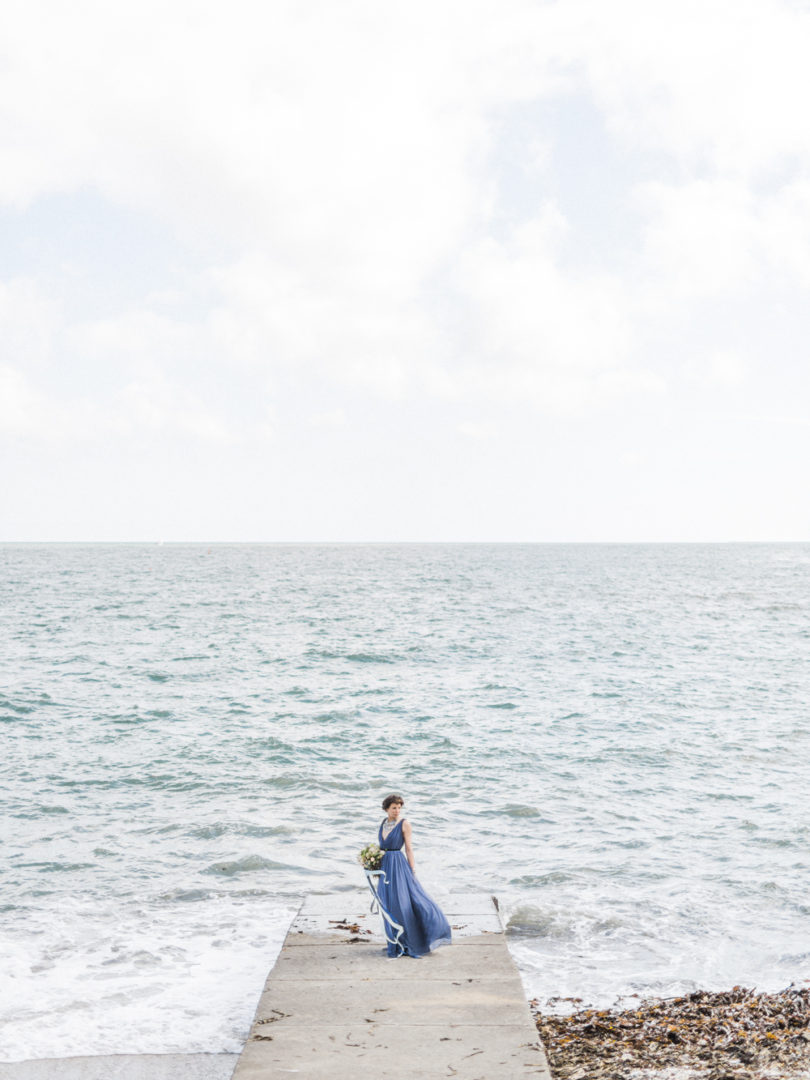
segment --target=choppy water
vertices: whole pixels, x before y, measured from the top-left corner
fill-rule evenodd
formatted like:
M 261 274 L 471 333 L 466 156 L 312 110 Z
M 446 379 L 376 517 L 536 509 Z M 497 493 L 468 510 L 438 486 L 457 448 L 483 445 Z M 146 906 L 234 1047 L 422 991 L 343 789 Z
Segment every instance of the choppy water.
M 381 795 L 396 788 L 405 793 L 421 877 L 438 899 L 449 890 L 497 892 L 509 916 L 510 942 L 530 996 L 575 996 L 607 1005 L 620 995 L 746 984 L 773 989 L 810 978 L 810 726 L 808 703 L 810 545 L 32 546 L 0 547 L 0 708 L 3 856 L 0 879 L 0 1059 L 112 1052 L 228 1051 L 240 1049 L 264 977 L 302 894 L 361 887 L 355 853 L 375 833 Z

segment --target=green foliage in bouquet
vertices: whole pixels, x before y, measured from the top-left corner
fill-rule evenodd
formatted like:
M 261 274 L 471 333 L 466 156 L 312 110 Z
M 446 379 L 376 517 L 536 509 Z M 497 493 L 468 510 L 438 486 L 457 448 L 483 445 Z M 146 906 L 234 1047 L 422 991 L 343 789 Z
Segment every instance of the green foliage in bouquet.
M 383 853 L 376 843 L 372 843 L 361 850 L 358 856 L 358 860 L 366 870 L 380 870 L 382 865 Z

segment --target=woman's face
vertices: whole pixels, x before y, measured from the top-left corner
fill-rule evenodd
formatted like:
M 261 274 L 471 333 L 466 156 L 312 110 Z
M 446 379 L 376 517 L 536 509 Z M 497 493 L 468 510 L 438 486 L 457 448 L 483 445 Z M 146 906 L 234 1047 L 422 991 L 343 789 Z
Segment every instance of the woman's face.
M 387 813 L 390 820 L 395 820 L 398 818 L 403 807 L 403 803 L 395 802 L 389 805 Z

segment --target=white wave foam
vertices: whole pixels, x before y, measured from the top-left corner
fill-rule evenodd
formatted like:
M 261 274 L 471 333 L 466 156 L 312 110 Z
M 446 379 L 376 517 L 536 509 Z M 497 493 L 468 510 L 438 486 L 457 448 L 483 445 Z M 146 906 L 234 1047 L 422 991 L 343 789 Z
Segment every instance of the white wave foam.
M 97 910 L 70 904 L 28 925 L 25 934 L 6 934 L 1 946 L 6 960 L 0 972 L 0 997 L 6 1003 L 5 1022 L 0 1031 L 0 1060 L 18 1061 L 33 1057 L 59 1057 L 91 1054 L 240 1052 L 264 981 L 277 955 L 294 910 L 218 898 L 212 901 L 156 912 L 155 907 L 132 910 L 122 918 L 110 909 L 102 918 Z

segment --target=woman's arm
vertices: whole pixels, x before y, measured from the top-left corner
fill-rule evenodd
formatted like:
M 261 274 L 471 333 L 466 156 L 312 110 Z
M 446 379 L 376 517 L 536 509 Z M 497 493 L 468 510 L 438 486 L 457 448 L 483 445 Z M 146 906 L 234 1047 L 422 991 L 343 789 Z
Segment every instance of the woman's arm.
M 410 823 L 407 820 L 403 822 L 402 829 L 406 856 L 411 869 L 415 874 L 415 861 L 411 839 L 412 832 Z

